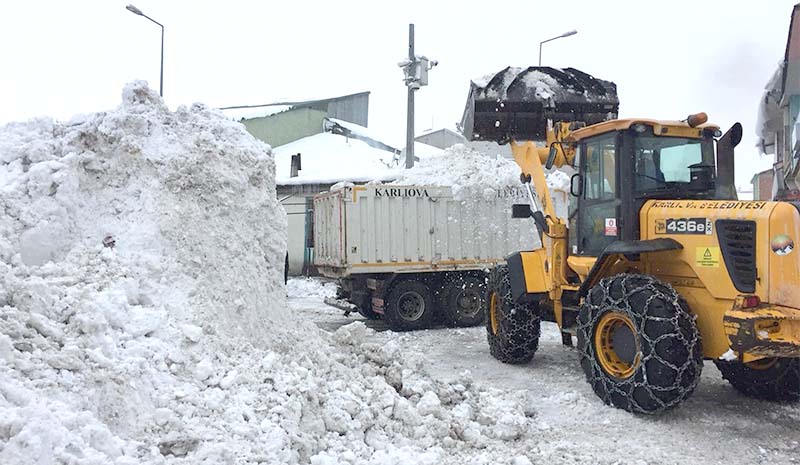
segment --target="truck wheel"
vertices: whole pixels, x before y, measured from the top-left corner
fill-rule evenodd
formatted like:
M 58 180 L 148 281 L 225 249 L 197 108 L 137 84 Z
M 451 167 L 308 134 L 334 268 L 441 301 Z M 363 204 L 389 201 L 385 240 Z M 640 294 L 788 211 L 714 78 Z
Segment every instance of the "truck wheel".
M 691 395 L 699 381 L 703 364 L 700 334 L 685 302 L 672 287 L 650 276 L 631 274 L 621 274 L 603 280 L 590 290 L 579 312 L 577 334 L 581 365 L 588 381 L 597 395 L 607 404 L 635 413 L 655 414 L 677 406 Z
M 462 275 L 453 277 L 445 287 L 443 293 L 443 307 L 444 317 L 447 324 L 462 327 L 475 326 L 481 324 L 485 319 L 484 304 L 486 296 L 486 280 L 475 276 Z
M 380 318 L 380 315 L 372 310 L 371 304 L 366 304 L 365 306 L 359 305 L 357 306 L 357 310 L 360 315 L 369 320 L 376 320 Z
M 715 360 L 714 362 L 724 378 L 732 385 L 734 389 L 745 395 L 756 398 L 775 401 L 792 402 L 800 400 L 800 359 L 794 358 L 769 358 L 746 363 L 741 363 L 737 361 L 729 361 Z
M 429 328 L 433 320 L 434 310 L 432 293 L 427 285 L 412 279 L 408 279 L 395 284 L 387 295 L 384 317 L 389 327 L 394 331 L 403 331 Z
M 507 265 L 497 265 L 492 271 L 489 280 L 487 294 L 485 301 L 487 337 L 491 355 L 495 358 L 505 363 L 520 364 L 529 362 L 533 357 L 538 347 L 540 332 L 540 316 L 534 307 L 515 303 L 512 298 L 510 280 Z

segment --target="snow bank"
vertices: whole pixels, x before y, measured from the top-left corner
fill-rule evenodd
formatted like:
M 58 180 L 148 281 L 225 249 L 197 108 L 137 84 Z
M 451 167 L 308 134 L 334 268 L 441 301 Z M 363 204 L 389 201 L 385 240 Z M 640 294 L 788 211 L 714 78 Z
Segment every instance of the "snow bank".
M 122 104 L 117 110 L 80 117 L 65 124 L 43 119 L 0 127 L 0 413 L 0 464 L 130 464 L 339 463 L 463 463 L 459 457 L 497 441 L 513 441 L 530 430 L 532 414 L 512 395 L 480 390 L 466 376 L 457 384 L 441 384 L 426 374 L 417 355 L 400 350 L 399 345 L 364 342 L 369 330 L 362 324 L 351 324 L 330 335 L 294 318 L 286 309 L 282 280 L 286 218 L 275 196 L 274 165 L 269 149 L 219 112 L 199 105 L 170 112 L 143 82 L 125 87 Z
M 337 286 L 335 282 L 322 282 L 318 279 L 314 278 L 300 277 L 296 277 L 288 280 L 286 285 L 287 297 L 292 298 L 317 298 L 321 301 L 327 297 L 335 297 Z

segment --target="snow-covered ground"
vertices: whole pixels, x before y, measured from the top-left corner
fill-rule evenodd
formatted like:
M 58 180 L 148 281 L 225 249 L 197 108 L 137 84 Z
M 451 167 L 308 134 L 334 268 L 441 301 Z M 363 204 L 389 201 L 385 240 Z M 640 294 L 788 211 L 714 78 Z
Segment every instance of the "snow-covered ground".
M 300 278 L 290 280 L 288 302 L 292 312 L 328 331 L 336 331 L 355 322 L 363 322 L 370 330 L 362 340 L 376 348 L 393 345 L 400 351 L 419 360 L 420 369 L 436 380 L 448 384 L 463 383 L 466 378 L 478 390 L 496 390 L 491 394 L 503 398 L 518 398 L 528 421 L 514 441 L 487 440 L 480 449 L 447 450 L 447 463 L 562 464 L 783 464 L 800 463 L 800 407 L 750 399 L 737 394 L 722 378 L 712 363 L 706 362 L 701 382 L 693 396 L 678 409 L 656 418 L 638 416 L 603 405 L 586 382 L 579 366 L 575 349 L 562 346 L 559 332 L 554 324 L 544 323 L 539 349 L 532 363 L 522 366 L 504 365 L 490 357 L 483 327 L 461 329 L 441 328 L 405 333 L 393 333 L 380 321 L 366 321 L 358 313 L 345 317 L 341 311 L 324 305 L 321 299 L 335 288 L 321 280 Z M 318 290 L 312 290 L 316 280 Z
M 286 238 L 286 218 L 275 194 L 275 164 L 270 147 L 252 138 L 240 124 L 201 104 L 170 111 L 157 94 L 140 81 L 125 86 L 119 108 L 62 122 L 39 119 L 0 128 L 0 464 L 130 465 L 135 464 L 368 464 L 496 462 L 497 456 L 483 453 L 500 444 L 517 442 L 530 428 L 533 420 L 523 394 L 508 394 L 474 385 L 468 376 L 446 383 L 428 374 L 418 353 L 404 351 L 399 341 L 374 342 L 366 325 L 356 323 L 327 333 L 287 306 L 282 277 Z M 293 281 L 288 290 L 317 302 L 332 289 Z

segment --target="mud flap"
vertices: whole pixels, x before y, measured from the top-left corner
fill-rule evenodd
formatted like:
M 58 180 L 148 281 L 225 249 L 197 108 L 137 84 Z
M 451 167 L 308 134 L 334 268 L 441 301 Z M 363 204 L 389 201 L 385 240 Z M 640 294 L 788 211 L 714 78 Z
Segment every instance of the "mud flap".
M 546 253 L 544 249 L 533 251 L 527 251 L 514 253 L 506 258 L 510 282 L 511 296 L 514 303 L 531 302 L 538 302 L 541 298 L 546 296 L 549 288 L 548 279 Z

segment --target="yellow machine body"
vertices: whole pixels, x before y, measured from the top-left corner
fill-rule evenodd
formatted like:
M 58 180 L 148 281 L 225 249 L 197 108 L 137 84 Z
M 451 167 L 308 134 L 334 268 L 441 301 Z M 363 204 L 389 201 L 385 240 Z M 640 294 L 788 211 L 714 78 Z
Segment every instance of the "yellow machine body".
M 545 294 L 552 305 L 556 322 L 567 332 L 562 314 L 562 298 L 565 292 L 574 293 L 607 277 L 626 272 L 645 273 L 671 284 L 687 303 L 696 320 L 702 338 L 704 357 L 717 359 L 730 351 L 744 363 L 768 357 L 800 357 L 800 251 L 795 250 L 795 241 L 800 241 L 800 207 L 782 202 L 719 200 L 647 200 L 639 212 L 629 212 L 630 220 L 638 217 L 640 241 L 667 239 L 679 243 L 675 249 L 633 254 L 618 253 L 599 257 L 568 255 L 568 226 L 555 214 L 548 189 L 543 165 L 549 157 L 555 167 L 572 164 L 575 154 L 574 146 L 583 139 L 630 128 L 636 123 L 651 126 L 654 134 L 674 137 L 701 138 L 704 130 L 719 128 L 711 125 L 690 126 L 685 122 L 631 119 L 608 121 L 572 131 L 564 124 L 555 124 L 548 133 L 547 147 L 512 142 L 512 152 L 524 175 L 529 177 L 549 229 L 543 236 L 544 249 L 520 253 L 526 292 L 540 296 Z M 737 256 L 721 245 L 721 241 L 732 240 L 724 228 L 727 220 L 752 222 L 755 232 L 752 255 L 756 271 L 753 288 L 743 291 L 747 286 L 737 282 Z M 676 219 L 702 219 L 710 227 L 701 234 L 669 230 L 666 224 Z

